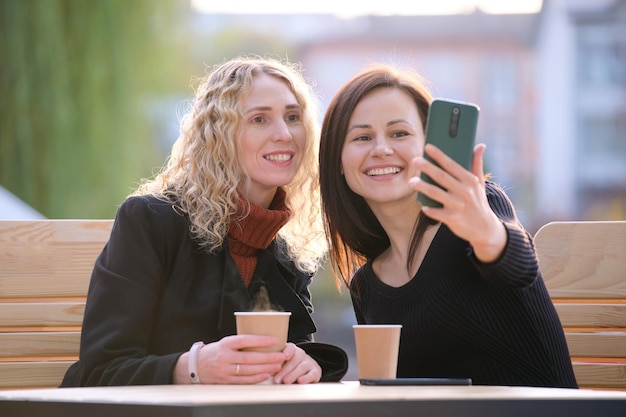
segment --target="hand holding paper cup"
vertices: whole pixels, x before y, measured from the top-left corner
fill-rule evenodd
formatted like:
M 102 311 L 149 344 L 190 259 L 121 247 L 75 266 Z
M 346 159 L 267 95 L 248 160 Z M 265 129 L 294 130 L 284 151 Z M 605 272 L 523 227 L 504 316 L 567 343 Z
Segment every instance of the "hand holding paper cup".
M 396 378 L 400 336 L 402 325 L 396 324 L 377 324 L 373 325 L 353 325 L 355 340 L 359 378 Z
M 251 312 L 235 312 L 237 332 L 237 334 L 269 335 L 276 338 L 276 343 L 268 347 L 252 347 L 241 349 L 245 351 L 270 352 L 279 352 L 283 350 L 286 344 L 288 335 L 289 323 L 291 312 L 267 311 L 253 311 Z M 272 384 L 274 379 L 270 378 L 260 384 Z
M 250 312 L 235 312 L 237 330 L 237 334 L 269 335 L 275 337 L 277 341 L 275 345 L 267 347 L 255 347 L 242 349 L 248 351 L 273 352 L 278 352 L 283 350 L 286 344 L 288 335 L 289 323 L 291 312 L 269 311 L 254 311 Z

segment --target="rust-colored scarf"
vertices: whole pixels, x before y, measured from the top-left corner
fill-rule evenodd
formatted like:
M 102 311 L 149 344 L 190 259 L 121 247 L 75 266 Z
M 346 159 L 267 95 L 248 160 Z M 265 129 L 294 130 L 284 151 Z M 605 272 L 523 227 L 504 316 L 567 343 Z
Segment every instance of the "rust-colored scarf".
M 253 277 L 257 262 L 259 250 L 267 248 L 280 230 L 290 218 L 291 212 L 285 204 L 286 193 L 282 188 L 278 188 L 273 200 L 268 209 L 257 206 L 242 199 L 237 215 L 242 215 L 249 204 L 250 210 L 248 216 L 238 222 L 233 222 L 229 225 L 228 242 L 232 258 L 238 268 L 246 286 L 248 286 Z

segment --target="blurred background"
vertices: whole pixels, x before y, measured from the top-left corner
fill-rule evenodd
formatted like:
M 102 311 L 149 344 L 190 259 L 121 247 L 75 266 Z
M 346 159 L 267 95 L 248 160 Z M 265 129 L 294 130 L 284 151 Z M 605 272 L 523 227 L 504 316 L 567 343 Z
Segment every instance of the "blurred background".
M 626 0 L 440 0 L 334 2 L 323 0 L 304 2 L 234 0 L 220 4 L 212 0 L 0 0 L 0 218 L 112 218 L 120 202 L 135 188 L 141 178 L 150 177 L 161 167 L 178 133 L 179 118 L 186 109 L 197 81 L 209 67 L 241 54 L 256 54 L 300 62 L 319 95 L 323 110 L 340 84 L 366 64 L 381 61 L 415 69 L 427 79 L 436 96 L 473 102 L 481 106 L 478 140 L 487 143 L 486 168 L 506 189 L 527 229 L 534 234 L 542 224 L 557 220 L 626 220 Z M 355 322 L 348 294 L 336 290 L 328 267 L 314 279 L 313 292 L 318 327 L 317 340 L 340 344 L 354 357 L 351 325 Z M 354 359 L 347 379 L 356 378 Z

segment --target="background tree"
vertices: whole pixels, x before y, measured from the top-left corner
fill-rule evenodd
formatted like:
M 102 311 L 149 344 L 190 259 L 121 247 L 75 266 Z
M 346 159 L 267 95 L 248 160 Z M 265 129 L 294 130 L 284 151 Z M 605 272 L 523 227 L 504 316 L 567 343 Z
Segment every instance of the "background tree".
M 159 135 L 151 123 L 152 111 L 164 97 L 189 88 L 189 61 L 183 23 L 189 10 L 188 2 L 179 0 L 97 0 L 0 0 L 0 184 L 49 218 L 112 218 L 118 205 L 140 178 L 152 175 L 154 167 L 161 165 L 164 157 L 156 139 Z

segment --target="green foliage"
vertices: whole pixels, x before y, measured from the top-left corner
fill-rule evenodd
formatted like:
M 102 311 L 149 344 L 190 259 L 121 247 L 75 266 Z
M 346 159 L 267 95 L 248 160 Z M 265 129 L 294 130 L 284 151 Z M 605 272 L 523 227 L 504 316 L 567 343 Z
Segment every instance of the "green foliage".
M 188 74 L 186 49 L 179 46 L 182 36 L 176 36 L 188 7 L 188 3 L 180 0 L 0 0 L 0 183 L 49 218 L 111 218 L 122 199 L 133 189 L 140 178 L 152 175 L 154 167 L 162 164 L 163 156 L 158 149 L 147 109 L 161 97 L 181 87 L 180 74 Z

